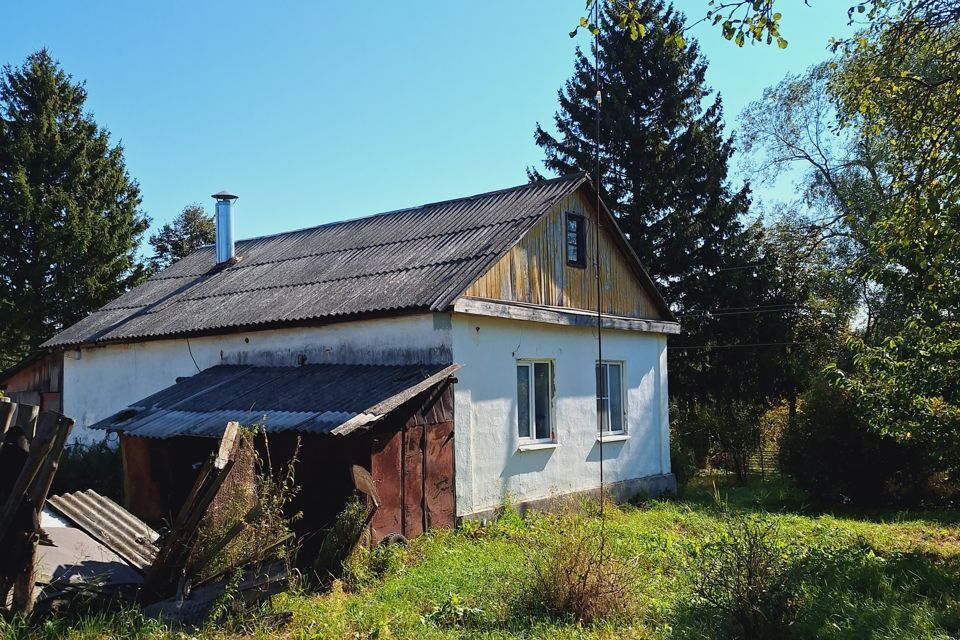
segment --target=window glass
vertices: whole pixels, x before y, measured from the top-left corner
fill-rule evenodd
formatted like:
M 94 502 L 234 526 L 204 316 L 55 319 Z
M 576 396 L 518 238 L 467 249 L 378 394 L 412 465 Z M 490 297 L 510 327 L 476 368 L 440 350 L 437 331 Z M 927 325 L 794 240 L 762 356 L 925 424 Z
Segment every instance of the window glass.
M 529 365 L 517 365 L 517 388 L 518 410 L 518 429 L 520 438 L 526 438 L 530 437 L 530 384 L 529 375 L 530 369 Z
M 567 256 L 568 262 L 577 263 L 580 261 L 579 252 L 577 232 L 568 230 L 567 233 Z
M 576 266 L 584 266 L 585 262 L 584 249 L 584 221 L 582 217 L 574 214 L 567 214 L 566 219 L 566 258 L 568 264 Z
M 609 430 L 614 431 L 623 431 L 623 408 L 622 404 L 623 400 L 622 385 L 622 372 L 620 364 L 609 364 L 607 367 L 607 391 L 609 406 Z
M 625 432 L 625 422 L 623 400 L 623 372 L 621 363 L 599 363 L 596 368 L 597 400 L 597 409 L 600 420 L 601 433 L 620 432 Z
M 608 430 L 608 417 L 609 413 L 608 408 L 608 397 L 606 391 L 608 387 L 605 383 L 606 373 L 606 365 L 599 363 L 596 367 L 597 410 L 600 417 L 601 431 L 604 432 Z
M 536 439 L 551 439 L 551 424 L 550 417 L 551 393 L 550 364 L 545 362 L 536 362 L 534 366 L 534 394 Z

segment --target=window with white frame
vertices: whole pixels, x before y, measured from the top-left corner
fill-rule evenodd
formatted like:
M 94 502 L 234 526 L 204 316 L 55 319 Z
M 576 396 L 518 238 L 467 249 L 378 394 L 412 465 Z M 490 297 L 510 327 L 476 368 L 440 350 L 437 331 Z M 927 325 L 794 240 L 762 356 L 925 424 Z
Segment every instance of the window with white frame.
M 548 360 L 519 360 L 516 367 L 517 381 L 518 434 L 521 442 L 532 443 L 546 443 L 555 441 L 553 406 L 554 387 L 553 378 L 553 362 Z
M 626 410 L 624 398 L 623 367 L 623 362 L 604 361 L 597 364 L 596 369 L 597 393 L 597 408 L 600 418 L 601 435 L 612 434 L 624 434 L 626 430 Z

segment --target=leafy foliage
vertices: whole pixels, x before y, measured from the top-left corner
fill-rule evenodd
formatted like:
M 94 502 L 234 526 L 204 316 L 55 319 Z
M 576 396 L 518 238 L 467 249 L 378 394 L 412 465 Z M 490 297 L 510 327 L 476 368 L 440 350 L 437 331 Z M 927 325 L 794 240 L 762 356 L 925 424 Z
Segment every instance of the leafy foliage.
M 150 221 L 140 210 L 140 187 L 126 172 L 122 147 L 110 143 L 109 134 L 84 110 L 87 94 L 83 84 L 75 82 L 44 49 L 30 55 L 20 67 L 5 66 L 0 77 L 0 310 L 5 318 L 0 331 L 0 367 L 13 364 L 59 330 L 78 321 L 92 311 L 115 298 L 146 275 L 136 256 L 137 246 Z
M 438 626 L 443 628 L 476 626 L 484 620 L 485 612 L 481 608 L 468 605 L 460 596 L 454 593 L 450 593 L 448 598 L 434 605 L 423 617 L 424 623 Z
M 893 505 L 914 507 L 924 503 L 943 504 L 960 494 L 960 486 L 950 482 L 946 472 L 949 466 L 942 463 L 934 452 L 916 441 L 899 442 L 893 437 L 876 433 L 864 421 L 851 394 L 830 384 L 823 376 L 819 376 L 809 391 L 803 395 L 799 417 L 791 422 L 781 442 L 780 456 L 783 470 L 791 474 L 820 503 L 850 504 L 862 507 Z
M 673 37 L 684 30 L 684 17 L 662 1 L 649 0 L 628 5 L 646 25 L 644 37 L 636 41 L 616 25 L 622 16 L 610 8 L 600 14 L 593 58 L 578 50 L 573 74 L 559 94 L 560 108 L 555 117 L 556 135 L 538 125 L 534 138 L 545 151 L 545 168 L 558 174 L 580 169 L 595 171 L 599 160 L 601 194 L 683 325 L 683 334 L 671 339 L 670 387 L 681 438 L 701 462 L 718 452 L 735 468 L 750 452 L 744 449 L 755 429 L 737 434 L 744 421 L 723 422 L 735 416 L 758 416 L 785 398 L 792 408 L 807 385 L 810 372 L 822 366 L 854 309 L 856 297 L 830 274 L 840 262 L 832 247 L 820 247 L 788 219 L 769 227 L 758 221 L 745 226 L 743 219 L 749 204 L 749 187 L 733 189 L 726 174 L 734 145 L 724 136 L 721 101 L 705 87 L 706 64 L 695 41 L 676 48 Z M 595 98 L 598 86 L 604 99 L 599 111 Z M 602 61 L 598 71 L 594 65 L 597 55 Z
M 766 638 L 780 638 L 795 617 L 799 592 L 799 570 L 795 548 L 780 541 L 776 524 L 756 517 L 730 515 L 721 531 L 702 544 L 692 547 L 696 567 L 693 580 L 694 605 L 704 612 L 723 637 L 759 640 Z
M 904 440 L 916 439 L 937 445 L 945 459 L 960 460 L 960 320 L 956 315 L 960 305 L 960 108 L 960 28 L 956 21 L 937 26 L 932 16 L 911 15 L 869 34 L 867 44 L 848 56 L 838 68 L 831 86 L 838 104 L 842 123 L 853 131 L 862 145 L 876 151 L 878 172 L 885 196 L 864 236 L 864 257 L 857 265 L 896 301 L 900 311 L 897 323 L 872 340 L 859 337 L 851 343 L 855 353 L 853 367 L 835 370 L 837 381 L 854 394 L 867 422 L 877 431 Z
M 353 566 L 350 565 L 350 559 L 358 543 L 362 537 L 368 511 L 367 504 L 358 495 L 353 495 L 349 499 L 329 530 L 325 533 L 323 541 L 314 563 L 314 570 L 322 582 L 327 582 L 329 578 L 337 578 L 343 576 L 345 571 L 349 571 L 361 580 L 370 572 L 358 570 L 355 559 Z
M 705 22 L 720 28 L 723 37 L 741 47 L 746 43 L 771 45 L 775 42 L 780 49 L 786 49 L 789 43 L 780 33 L 782 13 L 776 10 L 782 7 L 784 0 L 706 0 L 706 15 L 695 23 Z M 960 9 L 955 0 L 857 0 L 847 10 L 849 24 L 867 25 L 867 29 L 880 29 L 897 22 L 899 17 L 906 16 L 917 22 L 923 21 L 927 24 L 943 24 L 960 16 Z M 586 0 L 585 7 L 588 14 L 595 5 L 604 4 L 617 18 L 617 25 L 635 40 L 645 36 L 646 25 L 635 0 Z M 596 36 L 601 27 L 586 17 L 581 17 L 579 23 L 569 35 L 574 38 L 582 27 Z M 833 40 L 834 49 L 848 49 L 863 45 L 860 38 Z M 683 36 L 677 33 L 676 41 L 679 46 L 685 46 Z M 810 6 L 810 0 L 804 0 L 804 4 Z
M 957 474 L 960 449 L 960 328 L 955 312 L 960 306 L 960 198 L 958 114 L 960 110 L 960 4 L 953 0 L 913 0 L 906 2 L 873 3 L 863 30 L 849 42 L 836 44 L 841 57 L 798 77 L 789 77 L 744 113 L 744 147 L 758 156 L 769 176 L 776 177 L 790 166 L 806 166 L 801 207 L 809 210 L 800 227 L 836 260 L 835 274 L 857 292 L 856 301 L 863 320 L 848 339 L 851 357 L 841 361 L 835 352 L 828 367 L 833 382 L 843 388 L 854 407 L 844 433 L 856 433 L 861 424 L 904 445 L 903 463 L 913 458 L 906 451 L 928 451 L 936 457 L 926 468 Z
M 216 230 L 213 215 L 207 215 L 201 204 L 195 203 L 186 206 L 174 220 L 165 224 L 148 239 L 154 251 L 154 255 L 150 259 L 151 269 L 160 270 L 189 254 L 198 247 L 215 242 Z
M 286 540 L 292 536 L 292 525 L 301 515 L 297 513 L 291 514 L 288 508 L 299 491 L 294 474 L 299 454 L 299 441 L 292 455 L 283 468 L 275 469 L 269 456 L 260 457 L 255 445 L 257 428 L 239 430 L 241 441 L 236 460 L 228 477 L 208 511 L 200 528 L 198 543 L 191 560 L 198 572 L 198 579 L 208 579 L 234 570 L 242 564 L 264 562 L 277 559 L 291 561 L 292 551 Z M 240 531 L 225 547 L 221 542 L 230 530 Z M 263 435 L 264 450 L 269 451 L 269 444 Z

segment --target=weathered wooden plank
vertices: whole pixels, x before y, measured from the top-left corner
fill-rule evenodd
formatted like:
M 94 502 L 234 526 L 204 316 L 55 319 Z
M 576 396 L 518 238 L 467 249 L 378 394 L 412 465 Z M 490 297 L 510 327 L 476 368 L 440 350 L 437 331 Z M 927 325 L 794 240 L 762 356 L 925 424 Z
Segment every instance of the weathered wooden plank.
M 16 513 L 31 487 L 43 464 L 45 458 L 52 447 L 62 420 L 66 420 L 65 416 L 52 412 L 45 412 L 40 418 L 36 436 L 30 444 L 30 450 L 19 475 L 11 490 L 0 514 L 0 540 L 4 539 L 14 519 Z
M 461 313 L 562 325 L 592 328 L 597 326 L 596 315 L 582 310 L 540 306 L 464 297 L 455 302 L 454 310 Z M 680 323 L 602 315 L 602 325 L 604 329 L 611 329 L 657 333 L 678 334 L 680 330 Z
M 12 600 L 12 611 L 29 616 L 33 609 L 34 599 L 34 587 L 36 580 L 36 556 L 40 525 L 39 511 L 31 508 L 30 519 L 30 532 L 25 556 L 22 560 L 22 570 L 14 578 Z
M 17 406 L 15 425 L 20 428 L 30 441 L 35 437 L 40 406 L 19 403 Z
M 0 398 L 0 439 L 4 436 L 11 425 L 15 416 L 17 408 L 17 404 L 12 402 L 9 398 L 3 397 L 5 398 Z
M 64 417 L 59 422 L 59 428 L 55 437 L 50 451 L 46 457 L 30 491 L 29 497 L 36 510 L 40 513 L 43 509 L 59 465 L 59 461 L 61 457 L 70 433 L 74 425 L 74 420 Z
M 238 422 L 228 422 L 217 449 L 203 465 L 191 490 L 178 515 L 173 527 L 164 540 L 138 594 L 140 604 L 146 604 L 172 595 L 178 580 L 186 575 L 187 568 L 186 564 L 197 542 L 197 532 L 200 521 L 222 486 L 234 464 L 241 440 L 238 437 Z
M 9 540 L 8 535 L 23 535 L 24 547 L 14 552 L 21 556 L 15 575 L 5 576 L 4 585 L 13 577 L 13 610 L 28 615 L 32 612 L 35 577 L 36 551 L 39 534 L 39 514 L 59 457 L 73 421 L 55 412 L 43 412 L 37 420 L 37 412 L 29 405 L 19 405 L 18 414 L 23 416 L 17 425 L 26 432 L 34 432 L 35 436 L 30 443 L 30 450 L 0 515 L 0 540 Z M 17 534 L 16 527 L 27 527 Z

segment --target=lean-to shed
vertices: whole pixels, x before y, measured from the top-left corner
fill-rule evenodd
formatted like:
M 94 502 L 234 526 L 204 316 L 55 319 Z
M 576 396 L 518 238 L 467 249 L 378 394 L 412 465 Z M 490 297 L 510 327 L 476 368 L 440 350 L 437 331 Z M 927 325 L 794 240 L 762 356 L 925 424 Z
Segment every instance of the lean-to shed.
M 190 376 L 92 426 L 119 434 L 125 477 L 124 493 L 129 511 L 147 520 L 160 520 L 177 511 L 192 486 L 197 465 L 209 455 L 227 422 L 234 420 L 268 434 L 265 441 L 274 470 L 285 466 L 300 440 L 296 480 L 300 488 L 291 510 L 304 514 L 296 526 L 309 533 L 331 523 L 353 490 L 352 465 L 359 465 L 372 473 L 381 503 L 371 524 L 374 542 L 389 534 L 417 535 L 427 528 L 452 526 L 456 514 L 453 474 L 454 444 L 452 386 L 458 365 L 306 365 L 291 367 L 216 366 Z

